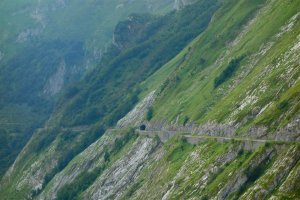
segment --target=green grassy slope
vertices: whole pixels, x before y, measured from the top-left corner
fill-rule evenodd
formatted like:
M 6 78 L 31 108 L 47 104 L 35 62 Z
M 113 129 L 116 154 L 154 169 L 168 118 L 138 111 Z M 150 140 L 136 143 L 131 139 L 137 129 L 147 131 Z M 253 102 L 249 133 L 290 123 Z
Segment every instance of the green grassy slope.
M 159 93 L 159 98 L 154 107 L 155 119 L 166 118 L 171 122 L 178 116 L 202 123 L 213 120 L 225 123 L 238 123 L 242 121 L 248 126 L 257 124 L 275 128 L 283 126 L 299 113 L 299 85 L 297 81 L 299 76 L 298 51 L 297 47 L 299 31 L 299 17 L 291 18 L 299 12 L 299 0 L 288 3 L 279 1 L 266 3 L 262 1 L 239 1 L 230 11 L 222 10 L 214 19 L 207 31 L 194 41 L 189 47 L 192 52 L 189 59 L 178 65 L 182 56 L 178 56 L 175 60 L 164 67 L 141 86 L 145 88 L 157 89 Z M 231 60 L 241 58 L 239 65 L 221 85 L 215 87 L 214 82 L 229 65 Z M 268 104 L 272 104 L 259 117 L 255 116 Z M 164 70 L 172 71 L 171 75 L 166 74 Z M 157 80 L 163 80 L 158 87 Z M 253 109 L 258 113 L 253 115 Z M 285 103 L 287 108 L 279 108 L 284 106 Z M 228 3 L 228 7 L 233 6 Z M 285 9 L 281 9 L 284 5 Z

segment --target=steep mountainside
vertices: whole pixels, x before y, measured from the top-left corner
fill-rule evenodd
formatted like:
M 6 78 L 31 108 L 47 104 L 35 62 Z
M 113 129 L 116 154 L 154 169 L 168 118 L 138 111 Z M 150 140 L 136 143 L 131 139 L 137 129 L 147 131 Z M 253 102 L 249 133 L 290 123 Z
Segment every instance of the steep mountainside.
M 202 124 L 213 121 L 217 123 L 226 124 L 232 127 L 237 134 L 261 134 L 257 136 L 267 135 L 271 137 L 281 129 L 287 127 L 294 133 L 284 134 L 288 137 L 299 132 L 298 120 L 299 116 L 299 23 L 299 1 L 287 4 L 280 1 L 259 1 L 255 2 L 239 2 L 234 8 L 244 12 L 236 13 L 228 13 L 219 20 L 215 20 L 203 35 L 197 39 L 189 48 L 190 54 L 189 58 L 180 66 L 168 66 L 172 71 L 172 75 L 168 77 L 163 77 L 163 73 L 159 72 L 151 78 L 156 80 L 160 78 L 164 81 L 160 87 L 148 87 L 155 84 L 150 80 L 143 85 L 149 90 L 156 89 L 158 97 L 153 110 L 154 116 L 152 120 L 158 120 L 162 116 L 167 120 L 179 123 L 197 122 Z M 254 128 L 262 130 L 255 133 Z M 263 7 L 256 9 L 257 4 Z M 217 37 L 210 39 L 212 35 Z M 281 20 L 271 20 L 273 18 Z M 284 5 L 285 9 L 281 9 Z
M 15 180 L 9 183 L 11 189 L 5 188 L 5 193 L 15 196 L 16 195 L 24 196 L 32 191 L 40 192 L 54 176 L 57 173 L 63 169 L 76 155 L 82 151 L 103 134 L 106 128 L 113 125 L 130 110 L 138 100 L 138 95 L 141 91 L 139 88 L 139 83 L 144 80 L 151 74 L 179 52 L 196 36 L 206 28 L 210 21 L 213 14 L 218 7 L 217 1 L 200 1 L 192 6 L 190 6 L 162 17 L 147 15 L 132 15 L 125 21 L 118 24 L 114 33 L 114 43 L 106 52 L 100 65 L 85 76 L 84 79 L 77 84 L 70 85 L 59 99 L 56 108 L 56 112 L 51 117 L 44 128 L 39 129 L 24 149 L 31 149 L 21 153 L 16 161 L 22 165 L 23 170 L 17 167 L 14 171 L 19 174 L 26 173 L 25 177 L 17 175 L 14 177 L 23 179 L 25 182 L 21 184 L 17 195 L 14 191 L 14 181 L 19 182 L 19 180 Z M 43 156 L 55 143 L 64 148 L 56 148 L 49 152 L 50 156 Z M 29 171 L 36 174 L 40 179 L 33 182 L 29 180 L 31 176 Z M 37 166 L 40 170 L 47 166 L 47 169 L 40 171 L 32 168 L 33 162 L 39 162 Z M 131 34 L 132 26 L 136 30 L 136 34 Z M 42 156 L 35 157 L 35 153 Z M 198 11 L 202 11 L 200 15 Z
M 0 193 L 3 199 L 201 199 L 300 199 L 300 81 L 300 0 L 223 0 L 217 1 L 198 0 L 196 1 L 176 1 L 176 11 L 160 16 L 132 14 L 128 19 L 117 24 L 114 33 L 114 42 L 103 55 L 101 64 L 86 75 L 78 84 L 74 83 L 66 89 L 55 106 L 55 112 L 47 122 L 46 126 L 35 133 L 0 182 Z
M 66 85 L 76 81 L 81 78 L 84 72 L 96 66 L 101 60 L 102 55 L 112 41 L 114 28 L 119 21 L 125 19 L 133 12 L 159 14 L 163 14 L 173 10 L 174 0 L 141 0 L 137 1 L 117 0 L 94 0 L 83 3 L 82 1 L 54 0 L 41 1 L 33 0 L 23 0 L 16 3 L 9 0 L 3 0 L 0 4 L 0 97 L 0 141 L 7 141 L 0 148 L 0 177 L 7 167 L 12 163 L 20 149 L 24 146 L 35 129 L 41 126 L 52 112 L 54 101 Z

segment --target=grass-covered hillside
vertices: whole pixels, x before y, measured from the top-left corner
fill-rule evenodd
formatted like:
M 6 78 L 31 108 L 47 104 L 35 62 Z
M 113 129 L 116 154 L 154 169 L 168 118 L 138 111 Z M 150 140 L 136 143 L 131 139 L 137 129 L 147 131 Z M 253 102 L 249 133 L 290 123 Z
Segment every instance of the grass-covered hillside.
M 284 1 L 261 1 L 242 1 L 224 8 L 217 13 L 207 30 L 190 44 L 184 52 L 176 57 L 141 85 L 148 91 L 156 90 L 158 95 L 157 100 L 154 105 L 154 120 L 165 119 L 171 122 L 176 120 L 182 124 L 186 119 L 191 122 L 204 123 L 211 121 L 238 126 L 242 132 L 253 126 L 266 126 L 270 132 L 285 126 L 297 118 L 299 114 L 299 36 L 299 1 L 293 1 L 288 3 Z M 188 54 L 189 58 L 179 65 L 177 64 L 182 57 Z M 226 10 L 230 7 L 230 11 Z
M 0 194 L 3 199 L 145 199 L 268 199 L 272 200 L 291 199 L 299 199 L 300 163 L 300 135 L 299 131 L 300 101 L 300 0 L 217 0 L 213 1 L 197 0 L 190 5 L 162 16 L 134 14 L 117 24 L 113 33 L 113 44 L 108 47 L 98 66 L 91 70 L 79 81 L 68 86 L 58 98 L 52 114 L 45 127 L 37 130 L 2 179 L 0 183 Z M 188 4 L 193 1 L 176 1 L 176 5 Z

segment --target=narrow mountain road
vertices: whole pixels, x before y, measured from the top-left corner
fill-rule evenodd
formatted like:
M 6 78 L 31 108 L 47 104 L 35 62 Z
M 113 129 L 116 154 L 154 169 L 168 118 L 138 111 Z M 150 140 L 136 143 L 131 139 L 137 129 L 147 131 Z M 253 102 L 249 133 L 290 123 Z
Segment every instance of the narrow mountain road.
M 281 143 L 300 144 L 300 141 L 292 141 L 276 140 L 260 139 L 248 138 L 230 137 L 215 136 L 199 135 L 182 135 L 186 138 L 204 139 L 211 139 L 228 140 L 245 141 L 255 142 L 264 143 L 268 143 L 266 142 L 275 143 Z
M 79 132 L 83 132 L 87 131 L 92 127 L 88 126 L 76 126 L 74 127 L 63 127 L 59 130 L 66 131 Z M 45 126 L 47 127 L 39 128 L 37 130 L 38 132 L 45 131 L 50 129 L 57 128 L 53 126 Z
M 197 135 L 187 132 L 182 132 L 182 136 L 187 139 L 191 141 L 194 140 L 198 140 L 200 141 L 204 139 L 212 139 L 220 141 L 226 141 L 230 140 L 241 141 L 249 142 L 266 143 L 276 143 L 295 144 L 300 144 L 300 141 L 288 141 L 284 140 L 266 139 L 262 139 L 242 137 L 237 137 L 219 136 L 201 135 Z M 180 132 L 176 131 L 167 131 L 169 130 L 155 131 L 137 130 L 136 132 L 141 135 L 153 137 L 158 136 L 162 139 L 163 143 L 169 139 Z M 111 131 L 119 131 L 123 129 L 121 129 L 108 129 Z
M 203 135 L 187 132 L 183 132 L 166 130 L 157 131 L 141 130 L 137 129 L 136 132 L 140 135 L 152 137 L 158 136 L 161 140 L 163 142 L 165 142 L 177 134 L 180 134 L 189 141 L 199 142 L 201 141 L 211 139 L 209 140 L 227 141 L 229 140 L 254 142 L 261 143 L 275 143 L 296 144 L 300 144 L 300 141 L 295 140 L 295 141 L 280 140 L 268 139 L 262 139 L 242 137 L 217 136 Z M 88 126 L 76 126 L 78 127 L 62 128 L 61 130 L 65 131 L 80 132 L 87 131 L 91 128 Z M 107 131 L 120 131 L 125 129 L 119 128 L 113 128 L 111 129 L 107 129 Z M 44 127 L 46 128 L 42 128 L 38 129 L 38 131 L 42 131 L 55 127 Z

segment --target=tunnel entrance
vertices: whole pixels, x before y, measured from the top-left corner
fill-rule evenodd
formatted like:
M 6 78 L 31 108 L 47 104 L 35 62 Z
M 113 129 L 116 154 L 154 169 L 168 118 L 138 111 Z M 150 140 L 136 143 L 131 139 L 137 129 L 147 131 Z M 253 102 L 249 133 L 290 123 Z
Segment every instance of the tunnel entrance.
M 140 127 L 140 129 L 141 131 L 145 131 L 146 129 L 146 125 L 142 124 Z

